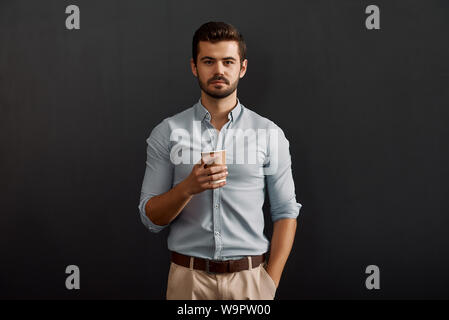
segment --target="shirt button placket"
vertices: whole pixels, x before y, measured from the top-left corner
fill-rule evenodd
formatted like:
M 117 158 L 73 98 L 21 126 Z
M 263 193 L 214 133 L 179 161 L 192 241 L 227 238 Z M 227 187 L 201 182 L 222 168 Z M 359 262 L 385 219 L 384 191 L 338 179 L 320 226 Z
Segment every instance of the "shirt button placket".
M 220 215 L 219 196 L 219 189 L 213 189 L 213 209 L 214 231 L 214 235 L 216 247 L 215 250 L 214 259 L 221 259 L 222 247 L 223 247 L 221 235 Z M 220 140 L 220 133 L 213 129 L 213 133 L 211 136 L 211 140 L 212 144 L 215 150 L 222 148 L 218 144 Z
M 216 248 L 214 256 L 214 259 L 219 259 L 221 255 L 221 251 L 222 247 L 220 231 L 221 231 L 219 212 L 219 196 L 218 189 L 213 189 L 213 204 L 214 202 L 213 209 L 214 231 L 214 236 L 215 240 Z

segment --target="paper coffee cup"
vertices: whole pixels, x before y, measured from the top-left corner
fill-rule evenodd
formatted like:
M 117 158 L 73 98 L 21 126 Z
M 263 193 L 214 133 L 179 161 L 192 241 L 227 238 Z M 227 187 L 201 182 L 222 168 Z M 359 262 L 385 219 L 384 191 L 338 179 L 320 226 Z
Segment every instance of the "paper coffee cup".
M 201 159 L 202 157 L 204 163 L 209 167 L 210 166 L 222 165 L 226 164 L 226 150 L 214 150 L 212 151 L 205 151 L 201 152 Z M 226 181 L 226 177 L 223 179 L 217 180 L 210 182 L 213 183 L 218 183 Z

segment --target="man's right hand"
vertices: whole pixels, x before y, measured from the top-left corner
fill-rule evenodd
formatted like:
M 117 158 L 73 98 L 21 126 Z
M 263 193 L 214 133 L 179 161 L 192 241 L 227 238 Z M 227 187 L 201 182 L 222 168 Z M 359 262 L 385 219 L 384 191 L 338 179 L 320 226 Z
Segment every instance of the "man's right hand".
M 206 166 L 202 158 L 200 163 L 195 164 L 190 174 L 184 181 L 185 187 L 186 185 L 186 190 L 189 195 L 193 195 L 204 191 L 208 189 L 213 189 L 221 187 L 225 185 L 227 181 L 216 183 L 211 183 L 216 180 L 220 180 L 227 177 L 228 173 L 226 165 Z
M 168 191 L 162 194 L 152 197 L 147 203 L 145 209 L 146 215 L 154 224 L 163 226 L 168 224 L 173 221 L 191 199 L 193 195 L 201 192 L 207 189 L 214 189 L 224 186 L 226 182 L 214 183 L 210 183 L 216 180 L 220 180 L 227 177 L 227 167 L 224 165 L 220 165 L 209 167 L 207 167 L 201 158 L 200 163 L 195 164 L 191 172 L 188 177 Z

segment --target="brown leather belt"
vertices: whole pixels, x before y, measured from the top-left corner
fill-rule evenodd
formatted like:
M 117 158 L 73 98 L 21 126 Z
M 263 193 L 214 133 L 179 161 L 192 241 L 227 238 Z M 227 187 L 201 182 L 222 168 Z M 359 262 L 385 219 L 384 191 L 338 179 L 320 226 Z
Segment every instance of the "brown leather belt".
M 248 258 L 244 258 L 236 260 L 226 260 L 222 261 L 216 260 L 210 260 L 201 258 L 193 257 L 193 269 L 205 271 L 209 273 L 228 273 L 237 272 L 245 270 L 249 270 L 249 262 Z M 190 268 L 190 262 L 191 258 L 192 257 L 171 251 L 171 261 L 178 265 Z M 257 256 L 250 256 L 252 263 L 252 268 L 258 267 L 262 263 L 265 261 L 265 254 Z

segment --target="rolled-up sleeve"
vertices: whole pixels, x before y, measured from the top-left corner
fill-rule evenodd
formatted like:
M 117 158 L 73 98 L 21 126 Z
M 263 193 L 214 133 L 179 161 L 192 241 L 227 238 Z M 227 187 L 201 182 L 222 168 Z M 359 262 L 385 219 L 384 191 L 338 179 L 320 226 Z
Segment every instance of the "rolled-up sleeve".
M 159 195 L 168 191 L 172 188 L 173 174 L 174 166 L 170 160 L 169 141 L 170 132 L 169 131 L 168 123 L 164 120 L 153 129 L 150 135 L 147 139 L 147 152 L 146 167 L 141 192 L 140 201 L 138 207 L 142 223 L 151 231 L 157 233 L 169 225 L 157 225 L 150 220 L 145 211 L 145 207 L 148 201 L 154 196 Z
M 263 167 L 266 169 L 266 177 L 268 193 L 270 202 L 270 209 L 271 217 L 273 222 L 285 218 L 297 218 L 302 205 L 296 201 L 295 189 L 292 172 L 291 163 L 291 157 L 289 147 L 289 143 L 282 129 L 272 122 L 269 135 L 268 160 Z

